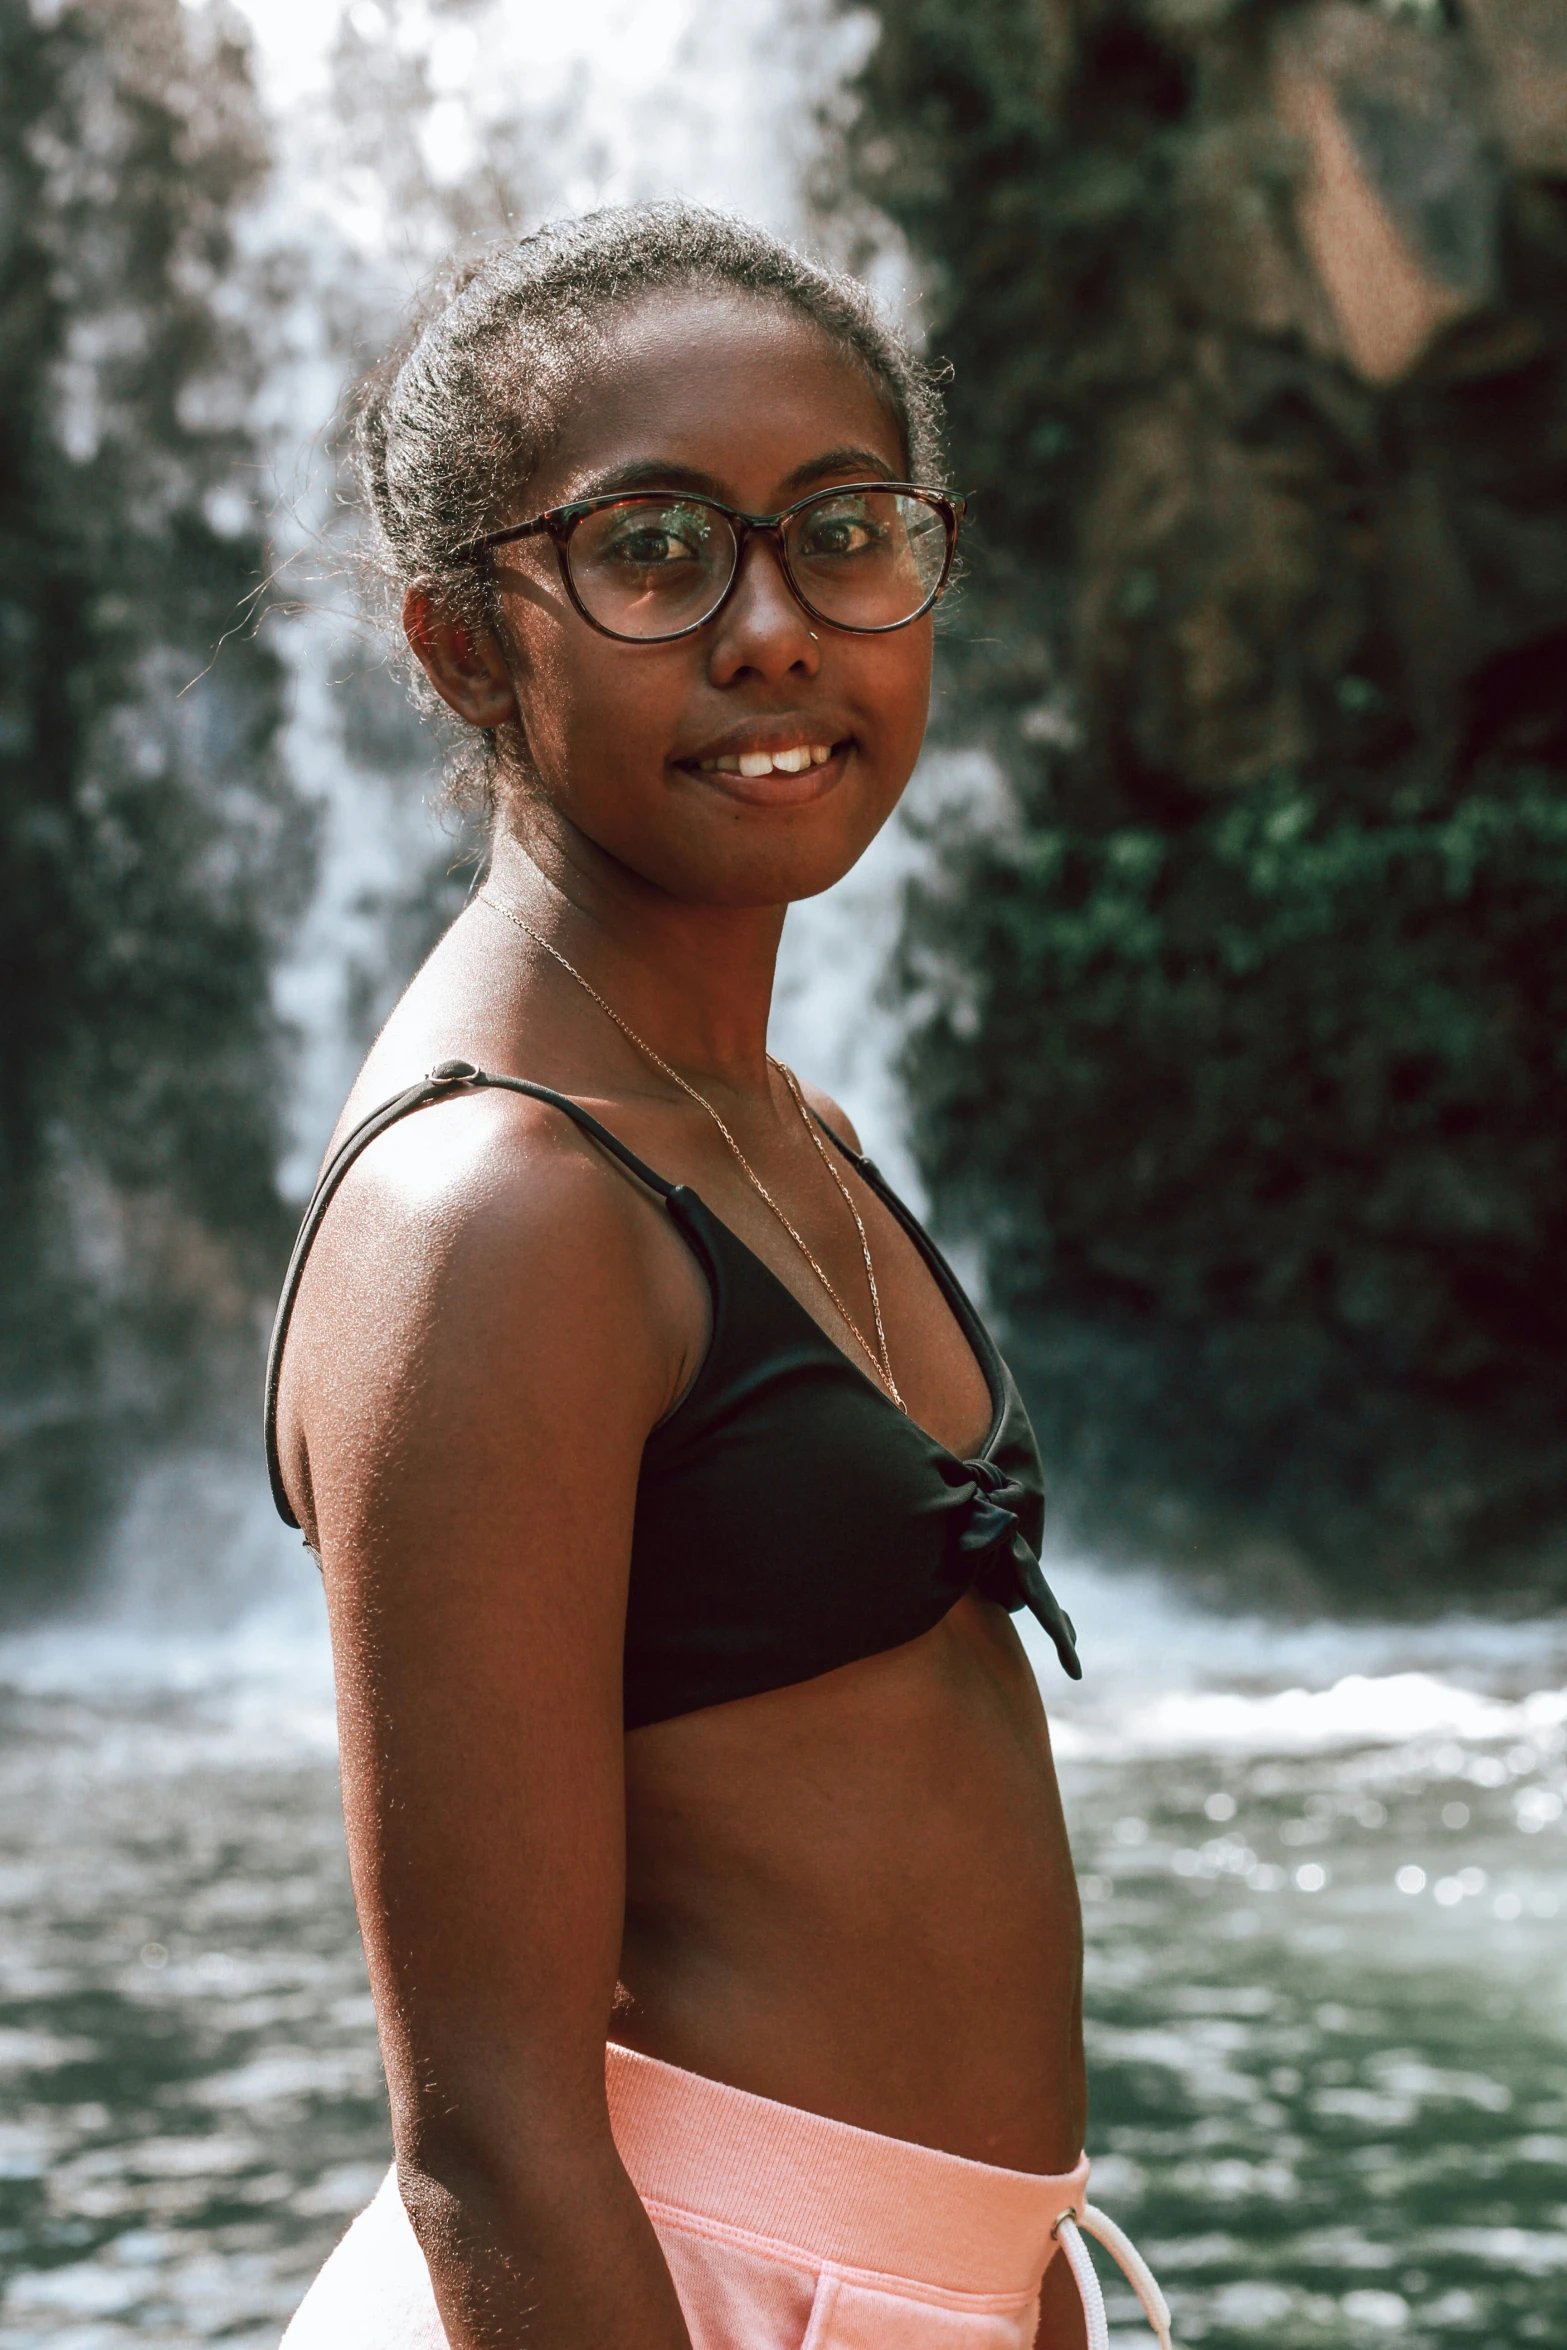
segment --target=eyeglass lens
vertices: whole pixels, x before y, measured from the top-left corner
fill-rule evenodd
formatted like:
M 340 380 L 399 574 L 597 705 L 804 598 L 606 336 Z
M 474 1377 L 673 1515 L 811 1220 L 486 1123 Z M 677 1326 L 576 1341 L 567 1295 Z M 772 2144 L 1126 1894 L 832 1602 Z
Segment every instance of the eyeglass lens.
M 735 574 L 738 541 L 728 516 L 697 497 L 649 494 L 590 512 L 577 524 L 565 549 L 573 586 L 584 608 L 600 626 L 629 639 L 668 637 L 701 623 L 720 604 Z M 826 493 L 790 517 L 783 527 L 787 566 L 798 593 L 813 615 L 846 629 L 884 629 L 911 620 L 935 593 L 947 558 L 947 525 L 941 509 L 903 491 L 859 490 Z

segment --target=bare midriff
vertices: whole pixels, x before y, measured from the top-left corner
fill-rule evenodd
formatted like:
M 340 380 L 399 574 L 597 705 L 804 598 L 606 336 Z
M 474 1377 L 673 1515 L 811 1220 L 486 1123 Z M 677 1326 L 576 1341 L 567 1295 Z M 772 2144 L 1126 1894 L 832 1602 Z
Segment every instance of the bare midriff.
M 970 1596 L 923 1638 L 806 1683 L 639 1729 L 626 1738 L 627 1906 L 613 2039 L 714 2079 L 858 2126 L 1006 2168 L 1043 2173 L 1069 2171 L 1082 2148 L 1086 2109 L 1079 2040 L 1081 1941 L 1077 1897 L 1043 1708 L 1031 1668 L 1008 1616 Z

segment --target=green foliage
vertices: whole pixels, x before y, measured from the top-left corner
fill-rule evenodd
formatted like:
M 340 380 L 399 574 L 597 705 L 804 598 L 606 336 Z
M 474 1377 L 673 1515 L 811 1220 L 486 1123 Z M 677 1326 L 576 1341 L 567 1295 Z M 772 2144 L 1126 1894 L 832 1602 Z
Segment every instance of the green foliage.
M 255 449 L 244 422 L 258 359 L 236 295 L 235 209 L 256 190 L 265 162 L 241 38 L 220 7 L 198 17 L 170 0 L 47 9 L 0 0 L 0 1279 L 0 1531 L 12 1583 L 69 1551 L 106 1503 L 125 1443 L 163 1421 L 210 1375 L 212 1344 L 252 1345 L 255 1308 L 284 1232 L 274 1187 L 277 1032 L 267 1004 L 270 964 L 309 863 L 306 829 L 274 762 L 282 705 L 278 663 L 241 624 L 262 570 Z
M 888 0 L 846 159 L 857 189 L 891 214 L 927 276 L 931 347 L 952 360 L 953 471 L 976 495 L 970 581 L 947 626 L 945 729 L 992 748 L 1010 787 L 1005 821 L 939 842 L 908 903 L 898 980 L 914 1014 L 905 1063 L 921 1160 L 943 1225 L 979 1240 L 1070 1522 L 1166 1555 L 1243 1556 L 1282 1592 L 1326 1579 L 1351 1598 L 1567 1576 L 1567 199 L 1518 178 L 1505 190 L 1497 295 L 1393 391 L 1372 391 L 1333 351 L 1291 220 L 1292 153 L 1270 111 L 1269 40 L 1307 12 L 1287 0 L 1179 11 L 1158 0 Z M 1397 39 L 1457 40 L 1439 17 Z
M 1114 1494 L 1121 1523 L 1169 1538 L 1183 1528 L 1267 1530 L 1329 1572 L 1376 1531 L 1378 1580 L 1413 1584 L 1463 1558 L 1525 1552 L 1566 1465 L 1558 1399 L 1567 1332 L 1567 966 L 1559 935 L 1567 885 L 1567 800 L 1556 778 L 1517 769 L 1446 808 L 1372 821 L 1281 779 L 1175 835 L 1129 826 L 1093 836 L 1046 820 L 1005 839 L 970 843 L 939 891 L 916 895 L 904 943 L 904 980 L 935 999 L 909 1061 L 928 1174 L 950 1220 L 979 1228 L 1073 1498 L 1092 1515 L 1098 1494 Z

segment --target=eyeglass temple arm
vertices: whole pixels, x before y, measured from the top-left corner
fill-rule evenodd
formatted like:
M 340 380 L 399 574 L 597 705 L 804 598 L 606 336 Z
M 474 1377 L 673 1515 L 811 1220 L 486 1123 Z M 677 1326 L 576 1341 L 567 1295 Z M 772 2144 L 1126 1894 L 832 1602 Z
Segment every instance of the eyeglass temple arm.
M 462 547 L 450 560 L 457 562 L 475 559 L 495 547 L 532 535 L 553 534 L 548 517 L 541 517 L 484 536 Z

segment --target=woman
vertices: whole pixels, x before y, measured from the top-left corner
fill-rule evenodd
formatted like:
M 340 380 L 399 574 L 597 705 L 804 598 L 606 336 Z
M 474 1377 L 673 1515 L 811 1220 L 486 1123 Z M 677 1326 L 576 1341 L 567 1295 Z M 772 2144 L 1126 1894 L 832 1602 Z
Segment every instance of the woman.
M 1039 1465 L 1016 1391 L 949 1272 L 864 1159 L 842 1110 L 766 1057 L 769 996 L 784 910 L 845 874 L 898 803 L 926 725 L 932 622 L 962 510 L 939 486 L 933 392 L 861 291 L 743 225 L 677 205 L 605 212 L 495 252 L 434 317 L 364 415 L 365 476 L 422 675 L 486 749 L 495 834 L 487 882 L 412 983 L 367 1060 L 296 1252 L 268 1376 L 276 1492 L 323 1565 L 336 1663 L 350 1853 L 390 2087 L 396 2169 L 309 2294 L 290 2345 L 576 2350 L 1022 2350 L 1079 2343 L 1084 2118 L 1078 1909 L 1042 1707 L 1007 1611 L 1033 1605 L 1074 1671 L 1070 1631 L 1038 1573 Z

